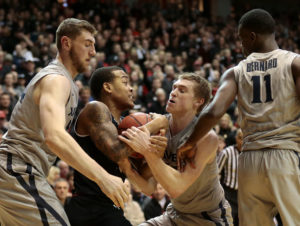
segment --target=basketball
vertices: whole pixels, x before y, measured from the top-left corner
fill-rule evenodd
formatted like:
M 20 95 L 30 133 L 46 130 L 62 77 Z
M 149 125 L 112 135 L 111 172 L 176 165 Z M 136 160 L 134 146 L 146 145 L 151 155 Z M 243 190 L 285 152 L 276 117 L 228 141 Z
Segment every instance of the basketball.
M 120 134 L 125 130 L 132 127 L 139 127 L 151 121 L 151 116 L 148 114 L 141 112 L 135 112 L 137 113 L 133 113 L 123 118 L 118 127 L 119 134 Z M 141 154 L 134 152 L 130 157 L 137 159 L 144 158 Z

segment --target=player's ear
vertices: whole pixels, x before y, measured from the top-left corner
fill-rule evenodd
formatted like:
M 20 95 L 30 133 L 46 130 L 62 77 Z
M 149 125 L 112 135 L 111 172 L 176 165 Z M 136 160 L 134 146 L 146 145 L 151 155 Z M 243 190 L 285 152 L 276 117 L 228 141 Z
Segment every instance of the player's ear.
M 110 83 L 106 82 L 104 84 L 103 82 L 103 87 L 104 91 L 110 94 L 112 92 L 112 88 Z
M 255 32 L 251 32 L 250 35 L 251 40 L 254 41 L 257 39 L 257 36 Z
M 66 50 L 70 50 L 72 45 L 72 41 L 69 37 L 65 36 L 64 35 L 61 39 L 61 44 L 62 48 Z
M 200 109 L 198 108 L 203 105 L 205 101 L 205 99 L 203 98 L 197 98 L 194 104 L 196 109 Z

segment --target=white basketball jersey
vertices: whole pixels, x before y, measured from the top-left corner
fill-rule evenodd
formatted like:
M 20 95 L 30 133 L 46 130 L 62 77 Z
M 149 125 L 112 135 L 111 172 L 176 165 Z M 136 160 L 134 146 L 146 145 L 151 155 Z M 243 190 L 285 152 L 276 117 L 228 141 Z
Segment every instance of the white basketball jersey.
M 234 67 L 235 78 L 238 88 L 238 102 L 240 119 L 239 123 L 243 131 L 244 139 L 243 151 L 268 148 L 285 149 L 291 149 L 300 152 L 300 103 L 296 93 L 296 89 L 291 70 L 291 66 L 292 62 L 298 55 L 294 53 L 279 49 L 266 53 L 253 53 Z
M 3 140 L 0 146 L 0 151 L 9 152 L 17 156 L 37 169 L 42 175 L 47 176 L 49 168 L 54 162 L 57 156 L 51 152 L 45 143 L 44 136 L 41 126 L 39 107 L 34 101 L 33 97 L 33 93 L 35 85 L 40 79 L 49 74 L 58 74 L 67 77 L 71 84 L 71 88 L 68 101 L 65 107 L 66 116 L 65 114 L 66 124 L 65 123 L 66 130 L 70 126 L 74 116 L 78 102 L 78 89 L 68 71 L 63 64 L 56 60 L 41 70 L 31 81 L 27 86 L 23 94 L 16 105 L 14 109 L 9 124 L 8 132 L 3 136 Z

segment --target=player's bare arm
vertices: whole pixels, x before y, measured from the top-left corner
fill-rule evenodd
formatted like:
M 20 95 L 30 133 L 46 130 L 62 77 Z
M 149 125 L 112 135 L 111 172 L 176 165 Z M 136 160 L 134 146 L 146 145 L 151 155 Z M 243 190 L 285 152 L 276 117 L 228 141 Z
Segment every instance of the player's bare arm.
M 296 87 L 296 92 L 299 99 L 300 101 L 300 57 L 296 57 L 293 61 L 291 66 L 292 68 L 292 72 L 294 79 Z
M 171 167 L 164 163 L 162 159 L 158 157 L 151 152 L 146 149 L 151 149 L 149 140 L 150 136 L 145 132 L 135 128 L 131 128 L 128 132 L 124 134 L 128 138 L 120 138 L 125 142 L 134 150 L 144 155 L 149 166 L 152 172 L 154 177 L 167 191 L 170 194 L 171 198 L 175 198 L 182 194 L 202 173 L 205 165 L 211 162 L 215 156 L 217 148 L 217 136 L 214 131 L 210 131 L 203 139 L 196 143 L 195 149 L 195 168 L 188 164 L 187 165 L 185 171 L 181 172 Z
M 140 172 L 138 172 L 134 169 L 132 168 L 131 164 L 128 159 L 129 158 L 126 158 L 119 163 L 121 171 L 126 174 L 127 177 L 132 184 L 141 189 L 143 193 L 150 196 L 154 191 L 157 183 L 153 176 L 148 164 L 145 164 L 145 168 L 140 170 Z M 148 175 L 143 175 L 146 174 Z
M 165 115 L 163 115 L 155 113 L 150 113 L 150 115 L 152 119 L 153 120 L 149 122 L 142 127 L 146 127 L 150 133 L 151 134 L 155 134 L 159 133 L 161 129 L 167 130 L 169 126 L 169 122 Z
M 39 105 L 40 112 L 41 126 L 44 133 L 46 143 L 52 152 L 71 166 L 90 179 L 96 182 L 105 194 L 118 206 L 124 207 L 124 203 L 128 200 L 128 192 L 125 186 L 120 179 L 109 174 L 91 158 L 87 155 L 75 141 L 66 131 L 64 127 L 65 125 L 65 105 L 69 96 L 70 86 L 68 79 L 63 76 L 57 75 L 48 75 L 39 82 L 35 88 L 34 95 L 35 103 Z
M 217 92 L 213 100 L 201 113 L 199 119 L 191 136 L 188 140 L 178 151 L 178 162 L 183 162 L 187 160 L 193 162 L 194 155 L 193 148 L 198 140 L 199 140 L 206 134 L 210 131 L 213 126 L 217 124 L 219 120 L 222 116 L 227 110 L 230 105 L 234 100 L 237 93 L 237 86 L 234 75 L 235 76 L 233 68 L 226 71 L 223 75 L 220 83 L 220 87 Z M 184 167 L 180 163 L 180 168 Z
M 116 163 L 121 160 L 127 157 L 131 153 L 131 149 L 124 143 L 119 141 L 118 136 L 118 132 L 114 124 L 112 123 L 111 114 L 107 106 L 99 101 L 94 101 L 87 104 L 81 113 L 78 119 L 77 126 L 77 131 L 81 134 L 85 134 L 90 136 L 97 148 L 103 152 L 106 156 Z

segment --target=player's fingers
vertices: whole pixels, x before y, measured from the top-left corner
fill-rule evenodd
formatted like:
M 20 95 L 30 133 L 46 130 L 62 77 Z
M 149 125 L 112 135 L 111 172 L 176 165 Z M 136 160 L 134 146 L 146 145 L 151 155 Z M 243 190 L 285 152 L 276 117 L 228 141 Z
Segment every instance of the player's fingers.
M 166 142 L 157 140 L 158 141 L 152 142 L 150 143 L 156 146 L 154 147 L 159 150 L 165 150 L 166 146 L 167 148 L 167 143 Z
M 158 146 L 154 144 L 149 144 L 149 145 L 151 149 L 149 149 L 153 152 L 159 152 L 157 150 Z
M 130 192 L 128 188 L 125 184 L 123 184 L 123 189 L 122 196 L 125 204 L 127 201 L 128 203 Z
M 167 143 L 168 139 L 166 137 L 162 136 L 151 136 L 149 140 L 150 140 L 151 143 L 161 143 L 159 144 Z
M 122 132 L 122 135 L 127 137 L 128 138 L 132 138 L 134 136 L 135 132 L 133 130 L 129 129 L 127 129 L 127 130 Z
M 166 134 L 166 129 L 160 129 L 160 134 L 159 132 L 160 136 L 165 136 Z
M 121 141 L 125 143 L 131 147 L 132 141 L 131 141 L 125 137 L 121 135 L 118 135 L 118 137 Z
M 163 141 L 167 141 L 168 140 L 167 137 L 159 135 L 151 135 L 151 138 Z
M 119 204 L 119 208 L 120 206 L 123 210 L 124 208 L 124 202 L 123 198 L 121 194 L 118 193 L 115 195 L 117 200 Z
M 112 195 L 108 197 L 113 201 L 113 203 L 116 205 L 114 206 L 120 207 L 119 203 L 115 197 L 113 196 L 115 195 Z

